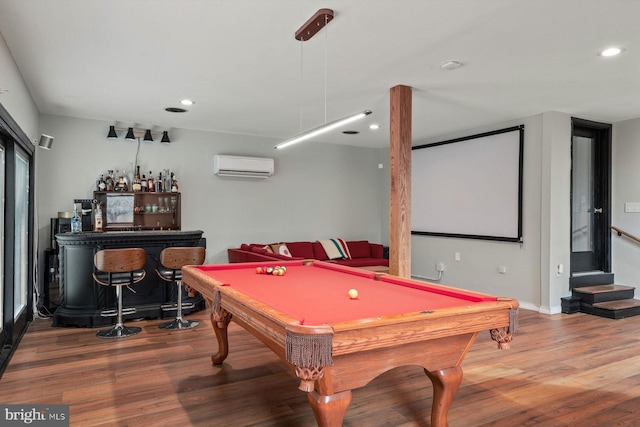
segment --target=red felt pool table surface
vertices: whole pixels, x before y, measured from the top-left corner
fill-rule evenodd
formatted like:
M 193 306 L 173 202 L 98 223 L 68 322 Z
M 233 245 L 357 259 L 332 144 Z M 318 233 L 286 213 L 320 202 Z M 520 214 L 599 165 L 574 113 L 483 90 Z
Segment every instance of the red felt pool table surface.
M 495 296 L 472 292 L 429 283 L 420 284 L 391 276 L 383 276 L 376 280 L 376 273 L 344 267 L 336 264 L 317 262 L 310 266 L 304 266 L 302 261 L 279 263 L 287 268 L 286 275 L 280 276 L 256 273 L 256 267 L 266 265 L 262 263 L 245 263 L 239 264 L 198 266 L 199 270 L 248 296 L 296 319 L 305 325 L 315 325 L 330 324 L 357 319 L 364 319 L 401 314 L 430 311 L 452 307 L 465 306 L 484 301 L 497 301 Z M 355 299 L 351 299 L 348 294 L 349 289 L 356 289 L 359 296 Z

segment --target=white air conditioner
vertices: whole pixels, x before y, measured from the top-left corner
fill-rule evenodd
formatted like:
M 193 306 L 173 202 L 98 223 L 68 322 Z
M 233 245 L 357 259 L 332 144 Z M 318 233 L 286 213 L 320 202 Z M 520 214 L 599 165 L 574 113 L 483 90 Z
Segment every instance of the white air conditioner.
M 243 177 L 256 178 L 266 178 L 272 176 L 274 172 L 274 159 L 270 158 L 263 158 L 223 155 L 214 155 L 214 173 L 219 176 Z

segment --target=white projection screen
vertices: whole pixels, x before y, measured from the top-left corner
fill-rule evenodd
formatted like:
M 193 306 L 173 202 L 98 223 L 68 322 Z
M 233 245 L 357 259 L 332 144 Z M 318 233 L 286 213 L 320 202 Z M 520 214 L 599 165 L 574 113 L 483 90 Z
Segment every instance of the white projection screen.
M 412 147 L 411 215 L 412 221 L 412 234 L 493 240 L 512 242 L 522 242 L 522 178 L 524 125 L 452 140 Z

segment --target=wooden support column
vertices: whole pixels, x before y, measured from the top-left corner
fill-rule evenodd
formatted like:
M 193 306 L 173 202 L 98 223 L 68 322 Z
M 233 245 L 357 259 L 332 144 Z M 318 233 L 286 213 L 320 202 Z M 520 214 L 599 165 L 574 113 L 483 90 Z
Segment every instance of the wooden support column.
M 412 98 L 411 87 L 402 85 L 391 88 L 390 99 L 390 191 L 389 238 L 390 274 L 407 278 L 411 277 L 411 145 L 412 115 Z

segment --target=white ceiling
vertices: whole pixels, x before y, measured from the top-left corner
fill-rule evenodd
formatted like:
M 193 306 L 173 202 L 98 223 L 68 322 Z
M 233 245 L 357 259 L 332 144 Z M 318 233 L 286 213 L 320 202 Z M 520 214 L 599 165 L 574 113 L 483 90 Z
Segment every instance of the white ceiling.
M 375 147 L 389 146 L 389 90 L 397 84 L 413 87 L 413 141 L 556 110 L 592 120 L 613 122 L 640 117 L 640 1 L 636 0 L 278 0 L 0 0 L 0 29 L 41 113 L 104 120 L 143 127 L 154 126 L 156 130 L 179 128 L 265 136 L 276 142 L 335 119 L 367 108 L 374 112 L 363 121 L 346 127 L 362 133 L 350 136 L 337 131 L 317 139 L 322 142 Z M 332 8 L 336 16 L 326 29 L 304 43 L 295 40 L 294 32 L 320 8 Z M 188 113 L 178 114 L 165 112 L 164 107 L 175 107 L 183 97 L 195 100 Z M 597 52 L 613 44 L 626 50 L 616 58 L 602 58 Z M 462 68 L 445 72 L 439 66 L 450 59 L 465 63 Z M 379 131 L 368 130 L 368 123 L 380 123 Z

